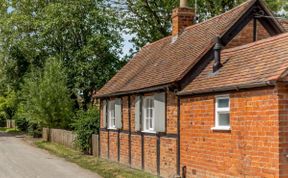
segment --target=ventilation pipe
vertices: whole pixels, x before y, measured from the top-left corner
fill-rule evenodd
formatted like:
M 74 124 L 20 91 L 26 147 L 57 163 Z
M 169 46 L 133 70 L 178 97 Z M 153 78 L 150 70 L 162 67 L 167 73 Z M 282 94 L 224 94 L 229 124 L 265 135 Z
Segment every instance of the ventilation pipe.
M 219 36 L 216 37 L 216 42 L 214 48 L 214 57 L 213 72 L 214 72 L 218 71 L 223 65 L 222 66 L 221 59 L 221 51 L 223 47 L 221 43 L 221 40 Z

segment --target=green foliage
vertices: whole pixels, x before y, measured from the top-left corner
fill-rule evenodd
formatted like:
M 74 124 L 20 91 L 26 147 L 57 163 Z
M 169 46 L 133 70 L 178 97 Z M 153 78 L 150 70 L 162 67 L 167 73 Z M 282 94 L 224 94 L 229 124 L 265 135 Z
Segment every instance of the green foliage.
M 18 129 L 23 132 L 27 132 L 28 131 L 29 123 L 26 118 L 20 117 L 16 117 L 15 119 L 15 123 Z
M 33 69 L 30 74 L 26 76 L 21 92 L 21 102 L 20 106 L 18 110 L 18 117 L 22 118 L 26 118 L 29 122 L 31 127 L 34 128 L 39 125 L 43 127 L 54 128 L 67 128 L 71 120 L 72 114 L 72 107 L 71 103 L 70 94 L 66 86 L 67 78 L 65 71 L 62 64 L 58 59 L 54 58 L 50 58 L 45 64 L 43 73 L 36 72 Z
M 148 43 L 150 43 L 162 38 L 170 34 L 171 30 L 171 13 L 174 8 L 179 6 L 179 0 L 160 0 L 154 1 L 144 0 L 121 0 L 116 2 L 112 1 L 112 5 L 116 10 L 121 18 L 123 24 L 127 30 L 125 31 L 133 37 L 131 41 L 135 46 L 137 52 L 141 47 Z M 197 14 L 200 21 L 202 21 L 227 11 L 245 1 L 246 0 L 197 0 Z M 267 0 L 267 4 L 273 11 L 277 16 L 277 13 L 283 9 L 288 9 L 288 1 L 283 1 Z M 195 0 L 189 0 L 190 7 L 195 7 Z
M 0 60 L 3 61 L 3 72 L 6 76 L 7 81 L 15 90 L 19 90 L 25 76 L 29 71 L 30 67 L 41 71 L 46 60 L 53 58 L 57 58 L 61 60 L 63 64 L 67 69 L 67 83 L 68 87 L 71 92 L 83 91 L 84 103 L 89 103 L 91 98 L 91 91 L 98 89 L 106 83 L 125 62 L 118 59 L 121 52 L 121 36 L 117 17 L 113 11 L 108 8 L 104 0 L 72 0 L 38 1 L 22 0 L 20 1 L 2 1 L 0 9 L 0 28 L 1 32 L 0 37 Z M 7 7 L 12 7 L 13 11 L 7 11 Z
M 4 120 L 12 120 L 17 109 L 17 97 L 16 93 L 12 90 L 8 90 L 10 91 L 6 91 L 3 95 L 0 95 L 0 118 L 2 118 Z
M 28 124 L 28 134 L 34 137 L 35 138 L 40 138 L 42 135 L 42 128 L 40 124 L 33 122 L 30 121 Z
M 91 149 L 91 145 L 90 142 L 92 135 L 92 134 L 99 133 L 100 121 L 100 112 L 95 108 L 91 106 L 87 111 L 81 110 L 78 111 L 76 115 L 75 123 L 73 123 L 73 125 L 76 135 L 77 133 L 76 143 L 79 148 L 86 153 Z

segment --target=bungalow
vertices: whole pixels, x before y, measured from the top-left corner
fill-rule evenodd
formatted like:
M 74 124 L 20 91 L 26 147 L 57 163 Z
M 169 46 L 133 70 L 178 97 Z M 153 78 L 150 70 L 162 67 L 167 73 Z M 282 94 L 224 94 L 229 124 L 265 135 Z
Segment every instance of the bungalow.
M 173 10 L 172 17 L 172 35 L 143 47 L 96 95 L 101 101 L 100 157 L 115 161 L 165 177 L 288 177 L 288 43 L 287 22 L 275 18 L 262 0 L 249 0 L 237 7 L 225 13 L 198 24 L 193 24 L 194 14 L 193 10 L 187 6 L 187 1 L 181 0 L 180 7 Z

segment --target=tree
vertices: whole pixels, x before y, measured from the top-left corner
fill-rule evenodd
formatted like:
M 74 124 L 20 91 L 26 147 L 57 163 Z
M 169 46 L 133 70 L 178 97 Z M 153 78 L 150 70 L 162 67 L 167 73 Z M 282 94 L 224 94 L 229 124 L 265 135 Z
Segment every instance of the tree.
M 83 93 L 85 104 L 90 102 L 92 91 L 97 90 L 105 84 L 125 62 L 118 59 L 121 49 L 121 38 L 118 20 L 111 9 L 107 5 L 106 0 L 72 0 L 68 1 L 64 0 L 57 0 L 37 1 L 23 0 L 19 1 L 13 0 L 11 1 L 2 1 L 2 5 L 0 8 L 0 28 L 1 32 L 0 37 L 0 52 L 2 55 L 0 60 L 4 61 L 4 67 L 8 82 L 15 90 L 19 90 L 24 77 L 31 67 L 41 69 L 47 59 L 54 57 L 60 59 L 65 67 L 67 68 L 68 80 L 67 84 L 70 90 L 76 94 Z
M 31 123 L 39 125 L 43 127 L 54 128 L 67 128 L 69 125 L 72 117 L 71 110 L 72 108 L 69 89 L 68 91 L 67 86 L 67 76 L 65 72 L 65 69 L 62 64 L 58 59 L 54 58 L 49 58 L 46 62 L 44 66 L 44 72 L 39 72 L 39 70 L 34 70 L 26 76 L 24 80 L 24 84 L 21 90 L 21 101 L 20 106 L 21 106 L 18 110 L 18 116 L 25 118 Z
M 130 34 L 133 37 L 131 41 L 134 45 L 137 51 L 143 46 L 148 43 L 150 43 L 162 38 L 170 34 L 171 30 L 171 13 L 173 9 L 179 5 L 179 0 L 119 0 L 117 1 L 115 0 L 111 2 L 112 6 L 120 13 L 119 17 L 123 19 L 122 23 L 126 28 L 126 33 Z M 227 11 L 246 0 L 197 0 L 197 13 L 200 21 L 202 21 Z M 278 1 L 272 0 L 267 0 L 268 4 L 276 15 L 280 10 L 288 8 L 288 2 L 279 0 Z M 191 7 L 194 7 L 195 0 L 190 0 L 189 2 Z

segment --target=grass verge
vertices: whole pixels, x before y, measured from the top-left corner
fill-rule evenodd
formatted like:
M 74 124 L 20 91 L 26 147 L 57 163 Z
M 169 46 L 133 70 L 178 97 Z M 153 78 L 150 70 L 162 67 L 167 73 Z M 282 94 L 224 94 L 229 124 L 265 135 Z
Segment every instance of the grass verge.
M 18 134 L 22 132 L 15 128 L 5 128 L 1 127 L 0 130 L 0 131 L 11 134 Z
M 152 175 L 139 170 L 132 169 L 124 165 L 112 162 L 95 157 L 86 155 L 84 155 L 80 152 L 66 147 L 65 146 L 53 143 L 41 141 L 36 141 L 34 144 L 40 148 L 47 150 L 51 153 L 63 158 L 78 165 L 83 168 L 88 169 L 104 177 L 105 178 L 153 178 L 156 177 Z

